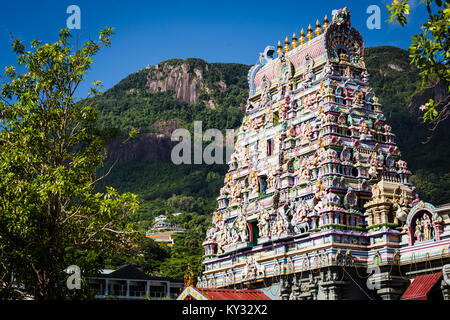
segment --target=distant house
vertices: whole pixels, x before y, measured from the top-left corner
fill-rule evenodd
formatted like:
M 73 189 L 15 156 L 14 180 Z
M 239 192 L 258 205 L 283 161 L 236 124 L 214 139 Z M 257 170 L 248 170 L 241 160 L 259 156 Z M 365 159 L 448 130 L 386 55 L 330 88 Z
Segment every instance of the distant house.
M 167 216 L 161 215 L 154 219 L 154 223 L 153 228 L 146 233 L 146 237 L 151 238 L 157 242 L 162 242 L 167 244 L 168 246 L 172 246 L 174 242 L 173 241 L 172 235 L 176 233 L 184 232 L 185 229 L 167 222 Z M 172 215 L 177 216 L 182 213 L 175 213 Z
M 183 280 L 164 277 L 149 276 L 136 266 L 132 265 L 125 265 L 116 270 L 104 270 L 98 277 L 88 277 L 87 282 L 96 292 L 95 298 L 100 299 L 131 299 L 135 300 L 142 299 L 159 299 L 167 297 L 176 298 L 184 286 Z

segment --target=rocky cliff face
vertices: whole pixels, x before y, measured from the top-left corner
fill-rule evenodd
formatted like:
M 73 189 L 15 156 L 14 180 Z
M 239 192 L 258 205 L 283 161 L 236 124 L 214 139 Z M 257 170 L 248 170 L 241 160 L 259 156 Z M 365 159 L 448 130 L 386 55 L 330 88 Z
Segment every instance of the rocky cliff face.
M 185 60 L 173 59 L 161 62 L 154 66 L 148 66 L 128 76 L 103 94 L 95 99 L 94 105 L 99 109 L 101 126 L 117 128 L 122 135 L 127 133 L 133 127 L 141 132 L 136 139 L 124 145 L 117 140 L 110 145 L 108 154 L 110 159 L 125 161 L 145 161 L 149 160 L 170 161 L 170 152 L 174 144 L 170 139 L 174 129 L 192 126 L 193 121 L 201 120 L 211 128 L 224 128 L 235 127 L 240 124 L 242 117 L 240 107 L 248 96 L 247 77 L 249 66 L 230 63 L 208 63 L 200 59 L 190 58 Z
M 119 139 L 112 142 L 108 147 L 108 158 L 112 160 L 127 161 L 171 161 L 171 151 L 176 142 L 171 141 L 172 132 L 178 128 L 179 124 L 177 119 L 166 121 L 160 121 L 154 124 L 159 133 L 141 133 L 134 139 L 125 144 Z
M 208 94 L 212 93 L 212 88 L 209 88 L 206 84 L 204 74 L 208 72 L 209 68 L 207 64 L 203 68 L 197 67 L 193 67 L 187 63 L 183 63 L 179 65 L 175 65 L 168 63 L 161 63 L 163 64 L 158 64 L 153 67 L 147 67 L 149 71 L 146 84 L 147 89 L 149 93 L 165 92 L 169 90 L 174 90 L 176 98 L 189 103 L 197 103 L 199 100 L 199 96 L 202 91 Z M 217 109 L 217 103 L 214 99 L 210 99 L 205 102 L 207 106 L 213 109 Z M 222 81 L 218 81 L 216 85 L 221 90 L 225 90 L 227 87 L 226 83 Z
M 112 160 L 127 161 L 164 161 L 162 162 L 170 161 L 171 150 L 174 145 L 169 136 L 165 134 L 143 133 L 133 140 L 124 144 L 119 140 L 114 140 L 108 147 L 108 158 Z

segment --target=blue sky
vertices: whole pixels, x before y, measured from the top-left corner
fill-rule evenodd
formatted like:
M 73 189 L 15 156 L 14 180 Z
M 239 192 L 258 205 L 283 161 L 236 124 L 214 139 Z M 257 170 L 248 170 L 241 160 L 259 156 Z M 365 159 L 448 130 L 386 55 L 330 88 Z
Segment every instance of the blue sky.
M 15 64 L 15 57 L 11 49 L 8 31 L 27 43 L 34 39 L 50 42 L 57 40 L 58 30 L 66 25 L 66 21 L 69 16 L 65 11 L 69 5 L 78 5 L 81 10 L 81 29 L 73 32 L 75 38 L 79 36 L 81 42 L 98 37 L 98 31 L 106 26 L 115 27 L 111 48 L 104 48 L 97 56 L 86 80 L 89 84 L 96 80 L 102 80 L 106 90 L 128 75 L 148 65 L 153 65 L 165 59 L 194 57 L 203 59 L 209 62 L 234 62 L 246 64 L 253 64 L 257 62 L 259 52 L 269 45 L 274 45 L 295 33 L 299 35 L 301 28 L 306 29 L 310 23 L 313 27 L 318 18 L 321 23 L 326 13 L 331 21 L 331 10 L 347 6 L 352 14 L 352 23 L 363 35 L 366 47 L 382 45 L 391 45 L 407 49 L 413 34 L 420 32 L 420 26 L 426 19 L 426 10 L 423 5 L 417 5 L 418 0 L 411 1 L 412 9 L 408 25 L 404 28 L 386 23 L 388 16 L 386 6 L 387 0 L 333 1 L 295 1 L 285 0 L 281 2 L 260 0 L 261 1 L 177 1 L 153 0 L 141 1 L 93 1 L 75 0 L 33 1 L 29 0 L 15 1 L 1 0 L 0 13 L 0 67 Z M 366 23 L 370 15 L 366 11 L 370 5 L 378 5 L 381 10 L 381 29 L 368 29 Z M 81 86 L 78 96 L 85 96 L 88 91 L 88 84 Z

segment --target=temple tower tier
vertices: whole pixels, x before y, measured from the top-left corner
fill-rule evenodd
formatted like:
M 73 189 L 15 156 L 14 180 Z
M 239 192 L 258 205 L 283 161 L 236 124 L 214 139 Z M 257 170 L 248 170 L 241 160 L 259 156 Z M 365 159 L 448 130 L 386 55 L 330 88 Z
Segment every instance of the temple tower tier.
M 280 299 L 318 299 L 369 298 L 398 299 L 414 274 L 406 275 L 408 263 L 442 258 L 442 252 L 450 243 L 445 227 L 448 223 L 431 204 L 421 202 L 410 182 L 410 173 L 395 141 L 395 136 L 382 112 L 379 100 L 369 84 L 369 74 L 364 63 L 364 43 L 361 35 L 351 24 L 349 11 L 345 8 L 338 11 L 330 23 L 325 19 L 322 25 L 317 21 L 315 31 L 310 25 L 306 35 L 303 31 L 275 47 L 269 45 L 260 56 L 260 62 L 250 69 L 248 77 L 250 91 L 246 111 L 218 200 L 218 208 L 213 214 L 213 221 L 205 240 L 204 272 L 196 286 L 212 288 L 224 287 L 274 289 Z

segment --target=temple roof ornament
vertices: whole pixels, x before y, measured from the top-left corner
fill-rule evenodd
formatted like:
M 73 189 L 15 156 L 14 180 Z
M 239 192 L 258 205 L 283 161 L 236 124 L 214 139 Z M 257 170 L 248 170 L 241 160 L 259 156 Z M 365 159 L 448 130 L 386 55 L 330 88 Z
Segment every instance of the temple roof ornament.
M 307 36 L 306 36 L 308 39 L 309 40 L 313 39 L 314 37 L 313 31 L 311 25 L 309 25 L 307 31 Z
M 306 41 L 304 29 L 302 27 L 299 40 L 300 41 L 300 45 L 303 45 Z
M 294 50 L 299 45 L 297 41 L 297 37 L 295 33 L 294 33 L 292 37 L 292 46 Z
M 323 23 L 323 30 L 326 30 L 328 27 L 329 23 L 327 15 L 325 15 Z
M 322 31 L 319 20 L 317 20 L 316 23 L 316 27 L 315 32 L 317 36 L 321 35 Z
M 286 37 L 285 40 L 284 44 L 285 42 L 284 50 L 286 53 L 290 51 L 290 43 L 288 37 Z

